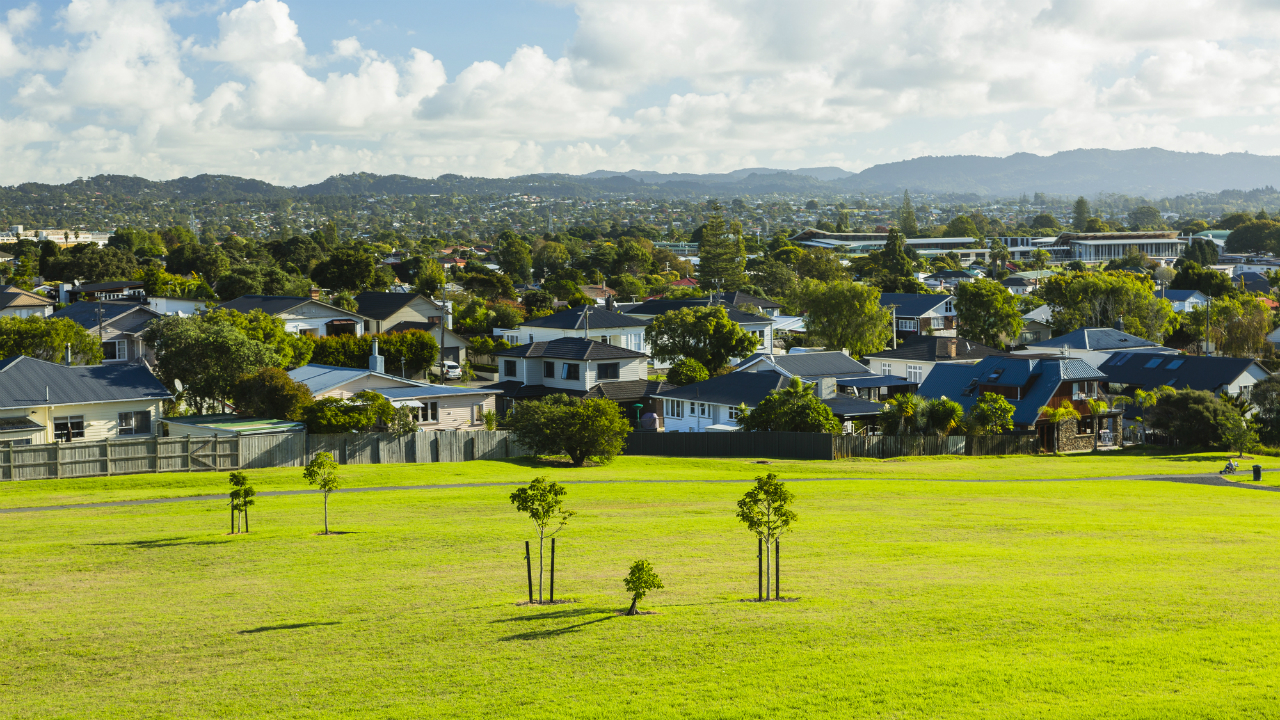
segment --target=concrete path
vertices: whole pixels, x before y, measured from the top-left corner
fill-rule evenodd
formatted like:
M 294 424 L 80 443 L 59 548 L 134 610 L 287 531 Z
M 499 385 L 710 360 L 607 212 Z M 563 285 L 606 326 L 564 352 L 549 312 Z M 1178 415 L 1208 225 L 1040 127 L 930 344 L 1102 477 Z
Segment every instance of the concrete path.
M 977 480 L 919 479 L 906 481 L 927 482 L 962 482 L 985 483 L 1010 482 L 1049 482 L 1138 481 L 1173 482 L 1274 492 L 1280 492 L 1280 487 L 1276 487 L 1231 481 L 1218 474 L 1204 475 L 1134 475 L 1085 478 L 1062 478 L 1003 480 L 999 479 Z M 227 495 L 221 494 L 106 502 L 0 509 L 0 514 L 120 507 L 199 501 L 226 501 Z M 451 489 L 516 486 L 526 484 L 521 482 L 494 482 L 490 483 L 471 483 L 345 488 L 334 491 L 340 493 Z M 752 481 L 746 478 L 723 480 L 596 480 L 562 481 L 563 485 L 588 484 L 654 483 L 744 483 Z M 786 478 L 786 482 L 859 481 L 875 481 L 894 480 L 894 478 Z M 284 491 L 265 491 L 257 493 L 257 497 L 318 494 L 319 490 L 288 490 Z M 1264 470 L 1264 472 L 1280 472 L 1280 470 Z

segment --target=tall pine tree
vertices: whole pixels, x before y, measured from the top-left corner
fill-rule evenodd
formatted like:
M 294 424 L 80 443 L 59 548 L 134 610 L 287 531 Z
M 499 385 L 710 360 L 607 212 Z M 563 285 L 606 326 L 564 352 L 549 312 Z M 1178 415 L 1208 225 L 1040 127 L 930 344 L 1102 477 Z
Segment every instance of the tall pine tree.
M 919 235 L 919 227 L 912 202 L 908 191 L 904 189 L 904 195 L 903 204 L 899 214 L 899 228 L 905 237 L 910 238 Z
M 741 236 L 735 236 L 728 231 L 723 217 L 718 214 L 708 217 L 707 222 L 694 232 L 693 238 L 699 245 L 699 262 L 697 272 L 699 287 L 704 290 L 715 291 L 731 291 L 739 289 L 746 284 L 745 267 L 745 248 Z
M 1089 203 L 1082 195 L 1074 202 L 1072 228 L 1078 232 L 1084 232 L 1091 214 Z

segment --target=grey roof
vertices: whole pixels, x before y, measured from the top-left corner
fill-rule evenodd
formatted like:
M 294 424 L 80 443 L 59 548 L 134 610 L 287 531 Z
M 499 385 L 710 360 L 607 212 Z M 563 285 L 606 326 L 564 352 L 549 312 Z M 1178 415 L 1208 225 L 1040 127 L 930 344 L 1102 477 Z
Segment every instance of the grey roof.
M 758 361 L 767 365 L 771 363 L 791 375 L 797 375 L 805 377 L 842 376 L 871 372 L 866 366 L 842 352 L 836 351 L 820 352 L 779 355 L 754 354 L 738 364 L 741 369 Z
M 308 364 L 289 371 L 289 376 L 294 380 L 306 384 L 313 394 L 318 394 L 323 392 L 369 375 L 385 378 L 394 382 L 410 383 L 424 388 L 423 384 L 384 373 L 377 373 L 366 368 L 352 368 L 332 366 L 317 364 Z
M 515 380 L 507 380 L 483 386 L 480 389 L 503 394 L 508 399 L 521 399 L 538 398 L 558 394 L 563 394 L 573 397 L 584 397 L 589 391 L 566 388 L 551 387 L 540 384 L 525 384 Z
M 36 307 L 54 305 L 53 301 L 44 296 L 26 290 L 14 285 L 0 285 L 0 308 L 13 307 Z
M 839 387 L 864 388 L 878 387 L 882 388 L 917 384 L 900 376 L 869 373 L 859 376 L 836 379 Z
M 1051 323 L 1052 309 L 1049 305 L 1042 305 L 1021 316 L 1025 320 L 1036 321 L 1047 325 Z
M 946 397 L 959 403 L 967 411 L 979 397 L 979 385 L 990 385 L 1022 388 L 1022 398 L 1008 400 L 1015 408 L 1013 422 L 1023 425 L 1034 425 L 1040 414 L 1039 409 L 1051 399 L 1061 383 L 1091 380 L 1106 380 L 1106 375 L 1079 358 L 1030 358 L 1018 356 L 989 356 L 975 365 L 941 364 L 935 366 L 919 388 L 919 394 L 929 398 Z
M 148 306 L 139 306 L 130 311 L 105 322 L 106 327 L 118 332 L 135 334 L 143 331 L 155 319 L 162 317 L 160 313 L 153 310 Z
M 1172 302 L 1185 302 L 1198 295 L 1203 299 L 1205 298 L 1204 294 L 1197 290 L 1184 290 L 1162 289 L 1156 291 L 1156 296 L 1170 300 Z
M 1003 286 L 1008 287 L 1033 287 L 1036 283 L 1032 280 L 1027 278 L 1015 276 L 1010 276 L 1000 281 Z
M 116 290 L 145 287 L 145 282 L 141 280 L 128 280 L 126 281 L 112 281 L 74 286 L 68 291 L 77 293 L 86 292 L 94 292 Z
M 358 313 L 363 316 L 380 320 L 385 320 L 411 303 L 420 296 L 416 293 L 403 293 L 366 291 L 359 294 L 354 298 L 358 306 Z
M 1178 390 L 1189 388 L 1195 390 L 1217 391 L 1235 380 L 1257 362 L 1248 358 L 1215 357 L 1118 352 L 1097 367 L 1107 376 L 1107 382 L 1141 387 L 1147 389 L 1168 384 Z
M 652 320 L 625 315 L 589 305 L 585 305 L 553 313 L 547 316 L 522 322 L 519 327 L 534 327 L 567 330 L 582 330 L 589 324 L 591 329 L 627 328 L 644 327 L 650 325 Z
M 641 380 L 633 380 L 625 381 L 601 383 L 591 388 L 583 398 L 589 399 L 602 397 L 617 401 L 648 398 L 677 387 L 663 381 Z
M 920 294 L 898 293 L 882 293 L 880 297 L 880 306 L 885 307 L 896 304 L 896 316 L 901 317 L 919 317 L 941 306 L 948 300 L 953 298 L 948 294 Z
M 889 348 L 867 356 L 868 358 L 914 360 L 934 362 L 965 361 L 976 361 L 993 354 L 1004 354 L 1000 350 L 983 345 L 964 338 L 938 337 L 918 334 L 899 342 L 897 349 Z M 950 342 L 956 342 L 956 348 L 954 358 L 946 353 Z
M 497 390 L 441 385 L 423 385 L 416 387 L 403 387 L 378 389 L 375 391 L 387 398 L 396 400 L 429 397 L 454 396 L 481 394 L 495 394 L 501 392 Z
M 687 400 L 721 405 L 736 406 L 744 403 L 749 407 L 755 407 L 771 392 L 786 387 L 791 380 L 780 373 L 771 370 L 759 372 L 733 372 L 703 381 L 661 392 L 660 396 L 664 398 Z
M 309 297 L 285 296 L 245 295 L 222 304 L 217 307 L 236 311 L 247 314 L 255 310 L 260 310 L 269 315 L 275 316 L 306 303 L 311 302 L 331 308 L 334 312 L 363 318 L 364 316 Z
M 0 361 L 0 408 L 23 408 L 48 404 L 62 405 L 134 400 L 158 400 L 169 399 L 173 397 L 144 365 L 117 365 L 65 366 L 24 356 L 13 356 Z
M 68 318 L 87 329 L 97 328 L 98 322 L 98 309 L 101 304 L 103 321 L 107 321 L 138 308 L 147 306 L 131 302 L 115 302 L 105 301 L 101 303 L 86 301 L 81 301 L 70 304 L 54 313 L 50 317 L 59 318 Z
M 967 270 L 944 269 L 927 276 L 926 279 L 959 279 L 963 280 L 967 279 L 971 280 L 980 277 L 977 273 Z
M 711 297 L 672 300 L 663 298 L 652 299 L 626 309 L 626 315 L 656 316 L 670 311 L 693 307 L 707 307 L 711 305 Z M 744 312 L 732 304 L 721 302 L 718 298 L 714 306 L 721 306 L 725 308 L 728 318 L 739 324 L 749 324 L 770 323 L 775 322 L 770 318 Z
M 494 356 L 517 357 L 548 357 L 589 361 L 648 357 L 643 353 L 608 344 L 581 338 L 568 337 L 547 341 L 529 343 L 493 353 Z
M 821 400 L 837 415 L 843 418 L 854 417 L 863 417 L 878 416 L 885 407 L 884 403 L 875 402 L 843 394 L 838 394 L 833 397 Z
M 1115 350 L 1142 347 L 1160 347 L 1159 344 L 1112 328 L 1081 328 L 1070 333 L 1047 340 L 1038 342 L 1029 347 L 1048 347 L 1064 349 L 1068 347 L 1077 350 Z

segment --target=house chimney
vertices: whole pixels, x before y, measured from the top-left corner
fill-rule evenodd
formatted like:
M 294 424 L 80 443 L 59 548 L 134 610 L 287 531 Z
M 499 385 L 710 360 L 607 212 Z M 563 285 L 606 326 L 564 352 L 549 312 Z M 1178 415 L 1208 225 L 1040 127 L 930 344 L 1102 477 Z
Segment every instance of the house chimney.
M 820 399 L 830 399 L 835 397 L 836 391 L 836 381 L 834 378 L 824 377 L 817 380 L 817 397 Z
M 372 344 L 371 355 L 369 361 L 369 369 L 374 372 L 385 373 L 385 359 L 379 354 L 378 343 L 378 339 L 375 337 Z
M 957 354 L 958 340 L 955 338 L 944 338 L 937 341 L 936 353 L 937 357 L 955 358 Z
M 321 290 L 317 287 L 313 285 L 310 289 L 310 295 L 311 299 L 316 300 L 320 300 Z
M 65 346 L 64 355 L 64 364 L 69 367 L 72 366 L 72 357 L 71 344 L 67 343 Z
M 1123 317 L 1121 314 L 1117 319 L 1114 325 L 1115 330 L 1124 331 L 1124 326 Z

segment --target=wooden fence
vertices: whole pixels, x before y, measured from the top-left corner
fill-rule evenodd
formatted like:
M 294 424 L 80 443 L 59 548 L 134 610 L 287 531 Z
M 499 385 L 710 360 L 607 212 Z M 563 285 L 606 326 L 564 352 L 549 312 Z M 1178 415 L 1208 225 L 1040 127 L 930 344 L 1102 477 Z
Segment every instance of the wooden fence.
M 472 431 L 468 432 L 423 432 L 397 436 L 389 433 L 361 433 L 326 435 L 299 433 L 241 436 L 210 436 L 146 437 L 85 442 L 11 446 L 0 444 L 0 481 L 11 480 L 84 477 L 179 471 L 223 471 L 279 467 L 303 467 L 319 452 L 330 452 L 339 464 L 421 463 L 500 459 L 528 455 L 505 431 Z
M 633 433 L 628 438 L 625 454 L 685 457 L 752 457 L 815 460 L 831 460 L 855 457 L 885 458 L 905 456 L 1034 454 L 1039 450 L 1035 432 L 993 436 L 950 436 L 941 438 L 922 436 L 863 436 L 776 432 L 679 432 L 675 433 Z

